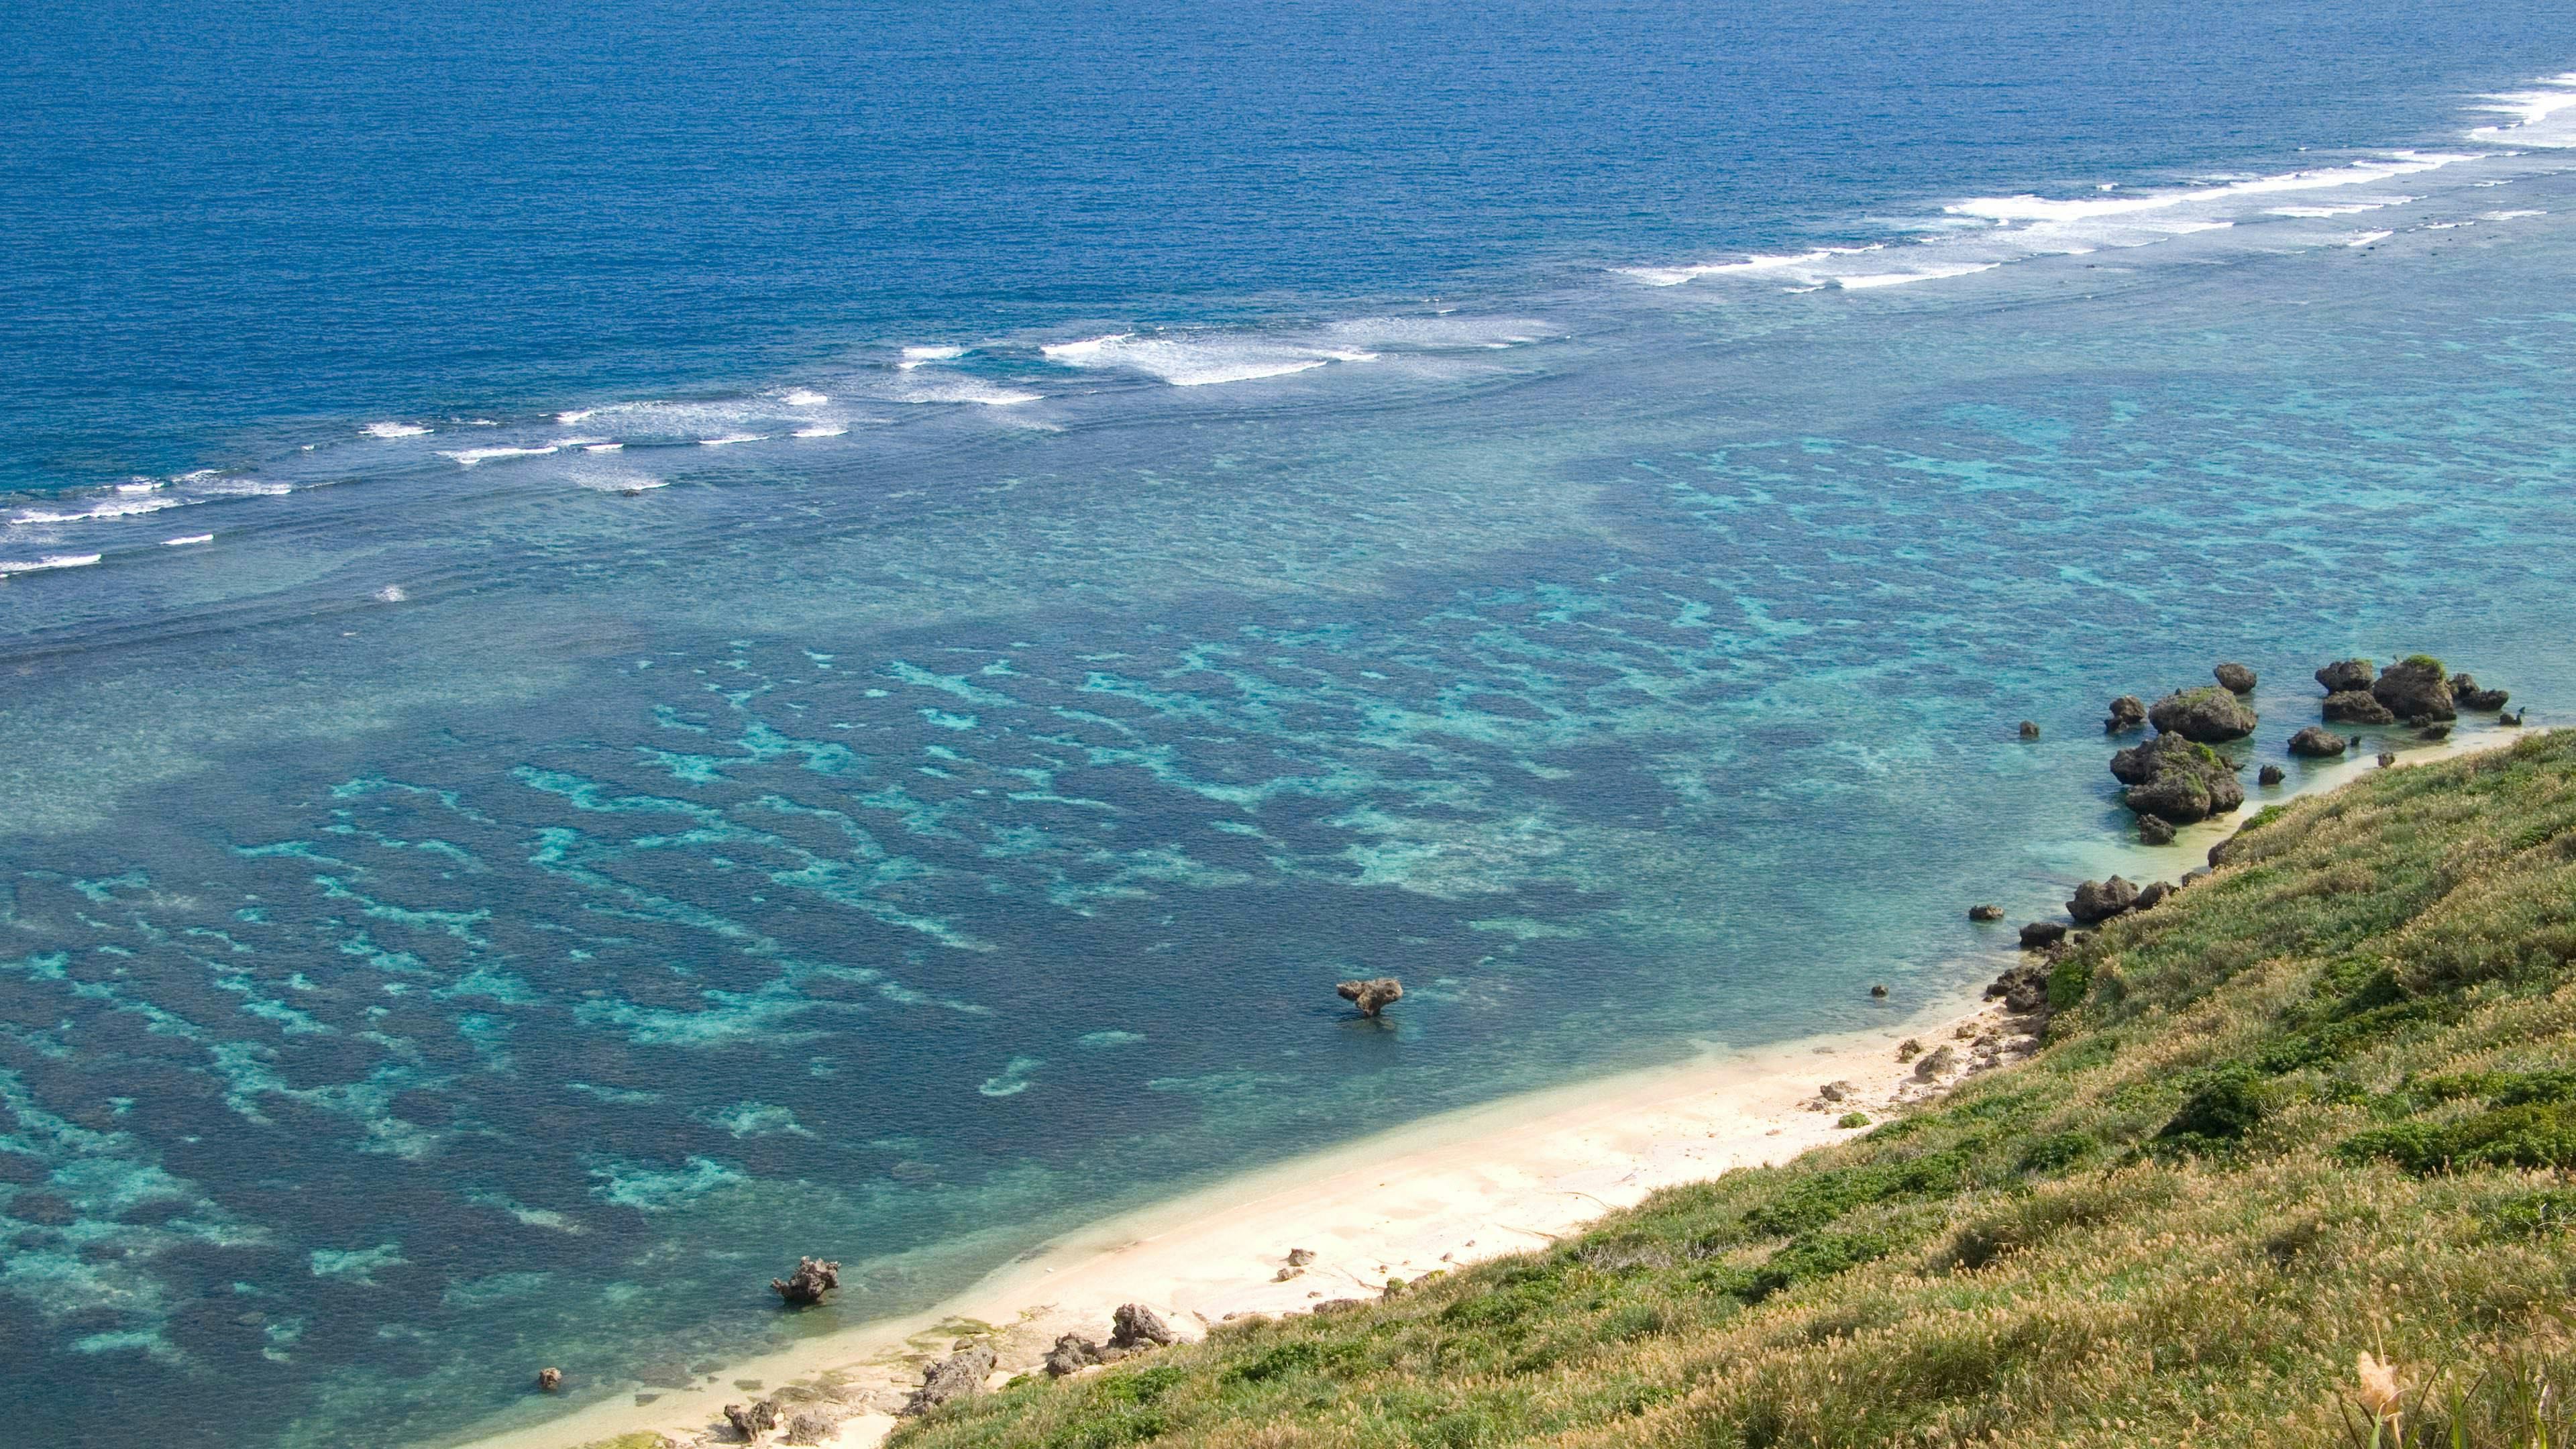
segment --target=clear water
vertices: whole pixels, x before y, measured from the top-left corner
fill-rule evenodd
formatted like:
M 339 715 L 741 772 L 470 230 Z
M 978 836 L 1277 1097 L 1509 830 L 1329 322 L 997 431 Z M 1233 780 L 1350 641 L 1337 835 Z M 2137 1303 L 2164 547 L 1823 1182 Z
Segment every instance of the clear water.
M 1992 969 L 1965 902 L 2040 912 L 2119 821 L 2094 720 L 2112 692 L 2158 692 L 2235 657 L 2263 670 L 2266 751 L 2308 718 L 2316 662 L 2428 648 L 2513 688 L 2542 723 L 2576 694 L 2570 384 L 2576 99 L 2576 15 L 2536 4 L 2399 16 L 2346 5 L 2147 5 L 2104 20 L 2037 7 L 1190 8 L 1083 6 L 482 9 L 363 19 L 306 6 L 20 13 L 0 73 L 0 646 L 8 935 L 0 967 L 0 1406 L 74 1444 L 307 1445 L 433 1441 L 539 1415 L 534 1365 L 614 1395 L 798 1334 L 923 1305 L 1072 1222 L 1382 1124 L 1588 1073 L 1851 1025 Z M 787 1321 L 762 1286 L 802 1250 L 850 1264 L 843 1302 Z M 1393 1031 L 1346 1022 L 1330 983 L 1359 971 L 1408 981 Z

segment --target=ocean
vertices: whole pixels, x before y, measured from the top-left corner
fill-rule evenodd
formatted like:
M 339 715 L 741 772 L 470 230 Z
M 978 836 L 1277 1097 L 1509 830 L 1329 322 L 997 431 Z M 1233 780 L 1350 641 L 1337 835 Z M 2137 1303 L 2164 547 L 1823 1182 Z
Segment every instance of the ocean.
M 2043 915 L 2125 830 L 2098 723 L 2104 703 L 2255 666 L 2263 761 L 2313 715 L 2317 664 L 2431 651 L 2557 724 L 2576 712 L 2576 11 L 2557 5 L 1966 5 L 818 4 L 105 7 L 15 7 L 0 88 L 0 504 L 0 1410 L 68 1445 L 436 1445 L 679 1381 L 798 1336 L 926 1307 L 1073 1225 L 1436 1112 L 1694 1054 L 1859 1027 L 1992 974 L 2006 939 L 1963 918 L 1976 900 Z M 845 1263 L 838 1302 L 788 1317 L 765 1286 L 807 1252 Z M 1386 973 L 1408 988 L 1382 1025 L 1353 1020 L 1332 984 Z

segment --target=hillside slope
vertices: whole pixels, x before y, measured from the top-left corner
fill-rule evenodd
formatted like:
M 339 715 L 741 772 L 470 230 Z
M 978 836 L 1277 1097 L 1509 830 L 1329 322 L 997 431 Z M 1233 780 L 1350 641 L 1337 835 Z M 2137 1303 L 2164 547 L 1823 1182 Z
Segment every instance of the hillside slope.
M 2049 1046 L 2025 1065 L 1977 1078 L 1946 1100 L 1794 1162 L 1664 1193 L 1551 1250 L 1488 1263 L 1336 1314 L 1229 1324 L 1209 1340 L 1057 1383 L 1037 1378 L 938 1410 L 898 1432 L 895 1449 L 1107 1449 L 1121 1445 L 1715 1445 L 2317 1445 L 2368 1440 L 2355 1364 L 2365 1351 L 2397 1365 L 2407 1442 L 2518 1446 L 2566 1439 L 2576 1359 L 2566 1328 L 2576 1300 L 2576 1194 L 2562 1174 L 2576 1158 L 2576 733 L 2559 731 L 2492 754 L 2375 774 L 2342 791 L 2263 814 L 2228 844 L 2220 871 L 2153 910 L 2115 920 L 2054 962 Z

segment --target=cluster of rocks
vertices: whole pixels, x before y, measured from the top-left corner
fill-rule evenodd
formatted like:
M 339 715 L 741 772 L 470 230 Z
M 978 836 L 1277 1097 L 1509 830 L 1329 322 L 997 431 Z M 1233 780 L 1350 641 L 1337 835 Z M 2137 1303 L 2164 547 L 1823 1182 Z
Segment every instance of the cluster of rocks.
M 1047 1373 L 1054 1377 L 1067 1376 L 1093 1366 L 1117 1362 L 1131 1356 L 1174 1344 L 1178 1338 L 1159 1316 L 1143 1304 L 1129 1303 L 1116 1309 L 1108 1341 L 1104 1344 L 1070 1333 L 1061 1336 L 1043 1362 Z
M 2218 684 L 2176 690 L 2150 707 L 2136 696 L 2124 695 L 2111 701 L 2104 724 L 2105 734 L 2120 735 L 2151 724 L 2157 732 L 2153 740 L 2116 752 L 2110 768 L 2125 788 L 2122 801 L 2137 814 L 2140 837 L 2151 843 L 2171 842 L 2178 826 L 2232 811 L 2244 802 L 2244 791 L 2236 776 L 2239 765 L 2210 746 L 2246 738 L 2259 726 L 2259 716 L 2241 700 L 2259 683 L 2254 670 L 2230 661 L 2212 670 Z
M 819 1408 L 798 1409 L 792 1413 L 777 1398 L 766 1398 L 748 1405 L 736 1403 L 723 1406 L 722 1413 L 736 1440 L 746 1444 L 758 1443 L 771 1432 L 783 1428 L 782 1443 L 796 1446 L 820 1445 L 830 1440 L 840 1428 L 842 1417 Z

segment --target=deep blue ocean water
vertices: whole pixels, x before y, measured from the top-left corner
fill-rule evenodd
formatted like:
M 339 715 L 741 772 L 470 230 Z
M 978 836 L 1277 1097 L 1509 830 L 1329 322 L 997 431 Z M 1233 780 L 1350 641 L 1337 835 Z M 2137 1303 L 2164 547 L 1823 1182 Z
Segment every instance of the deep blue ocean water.
M 2122 825 L 2095 720 L 2111 693 L 2159 693 L 2233 657 L 2263 670 L 2266 756 L 2310 714 L 2316 663 L 2429 648 L 2562 723 L 2576 700 L 2575 296 L 2576 16 L 2559 7 L 1887 5 L 489 7 L 361 16 L 314 5 L 17 8 L 0 68 L 0 881 L 0 1410 L 75 1444 L 403 1445 L 536 1417 L 535 1364 L 614 1395 L 804 1333 L 925 1305 L 1055 1231 L 1193 1183 L 1504 1091 L 1870 1021 L 1869 982 L 1917 1002 L 1993 968 L 1966 901 L 2043 912 Z M 785 1321 L 761 1286 L 804 1250 L 849 1264 L 843 1302 Z M 1393 1031 L 1346 1021 L 1330 983 L 1358 972 L 1406 979 Z

